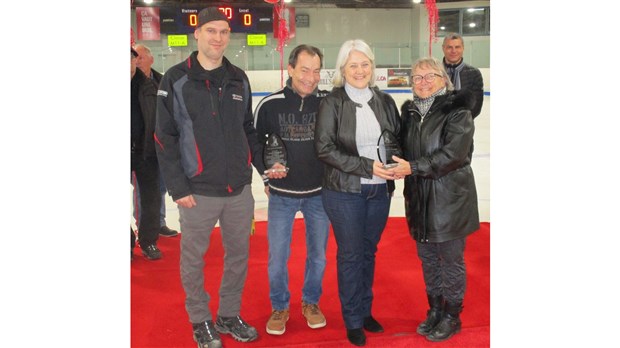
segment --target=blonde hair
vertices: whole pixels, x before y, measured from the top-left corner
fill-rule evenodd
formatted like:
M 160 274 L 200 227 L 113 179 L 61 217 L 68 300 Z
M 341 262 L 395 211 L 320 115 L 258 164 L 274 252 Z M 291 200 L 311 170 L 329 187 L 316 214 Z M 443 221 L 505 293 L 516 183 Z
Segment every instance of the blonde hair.
M 371 62 L 372 70 L 371 78 L 369 82 L 369 87 L 375 87 L 375 57 L 369 45 L 362 40 L 358 39 L 345 41 L 339 51 L 336 62 L 336 71 L 332 81 L 334 87 L 344 87 L 345 81 L 343 74 L 344 68 L 351 52 L 356 51 L 360 52 L 367 56 Z

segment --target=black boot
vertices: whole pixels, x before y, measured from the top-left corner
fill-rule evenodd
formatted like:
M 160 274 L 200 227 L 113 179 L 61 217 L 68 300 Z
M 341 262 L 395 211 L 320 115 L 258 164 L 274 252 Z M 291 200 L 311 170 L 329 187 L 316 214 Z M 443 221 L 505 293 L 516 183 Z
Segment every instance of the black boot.
M 362 328 L 358 328 L 360 329 L 347 329 L 347 337 L 350 343 L 357 346 L 365 346 L 366 342 L 366 337 Z
M 416 332 L 421 335 L 428 336 L 431 332 L 434 327 L 440 322 L 442 315 L 444 304 L 444 300 L 442 295 L 434 296 L 427 294 L 428 301 L 430 308 L 427 312 L 427 317 L 417 328 Z
M 426 338 L 431 341 L 436 342 L 443 341 L 448 339 L 461 330 L 461 322 L 459 315 L 462 310 L 462 302 L 454 303 L 446 302 L 443 316 L 439 323 L 435 326 L 431 332 Z

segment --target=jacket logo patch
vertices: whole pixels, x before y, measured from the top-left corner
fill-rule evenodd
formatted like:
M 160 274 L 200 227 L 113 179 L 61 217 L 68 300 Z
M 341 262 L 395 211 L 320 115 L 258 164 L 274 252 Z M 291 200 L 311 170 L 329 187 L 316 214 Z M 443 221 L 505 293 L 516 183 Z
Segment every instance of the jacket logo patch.
M 157 93 L 158 96 L 166 97 L 168 96 L 168 92 L 164 90 L 158 90 Z
M 239 95 L 235 94 L 232 94 L 232 99 L 235 100 L 239 101 L 243 101 L 243 97 Z

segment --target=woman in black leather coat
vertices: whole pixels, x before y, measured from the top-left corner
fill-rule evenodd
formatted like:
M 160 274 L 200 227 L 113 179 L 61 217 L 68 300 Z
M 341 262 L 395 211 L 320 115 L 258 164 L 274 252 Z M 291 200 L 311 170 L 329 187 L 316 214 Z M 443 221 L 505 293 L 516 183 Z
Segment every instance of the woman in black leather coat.
M 410 233 L 416 241 L 418 256 L 421 261 L 430 309 L 425 320 L 417 327 L 417 332 L 431 341 L 444 341 L 461 330 L 460 314 L 466 286 L 466 272 L 464 258 L 465 241 L 467 236 L 479 229 L 479 220 L 476 188 L 473 172 L 470 166 L 473 148 L 474 124 L 471 111 L 475 98 L 467 90 L 455 91 L 442 64 L 433 58 L 421 58 L 412 65 L 412 76 L 414 99 L 406 101 L 401 108 L 402 121 L 401 138 L 404 159 L 394 158 L 399 164 L 394 170 L 396 178 L 405 178 L 404 194 L 406 215 Z
M 376 250 L 389 214 L 391 194 L 394 190 L 393 175 L 389 170 L 384 168 L 380 159 L 385 159 L 385 145 L 377 142 L 385 129 L 397 135 L 400 129 L 400 119 L 398 109 L 392 97 L 375 87 L 375 67 L 374 54 L 368 45 L 360 40 L 349 40 L 343 44 L 338 55 L 332 92 L 321 101 L 315 131 L 315 145 L 318 157 L 325 165 L 322 187 L 323 205 L 332 225 L 337 246 L 337 270 L 339 296 L 348 339 L 353 345 L 362 346 L 366 343 L 365 331 L 371 332 L 383 332 L 383 327 L 371 316 Z

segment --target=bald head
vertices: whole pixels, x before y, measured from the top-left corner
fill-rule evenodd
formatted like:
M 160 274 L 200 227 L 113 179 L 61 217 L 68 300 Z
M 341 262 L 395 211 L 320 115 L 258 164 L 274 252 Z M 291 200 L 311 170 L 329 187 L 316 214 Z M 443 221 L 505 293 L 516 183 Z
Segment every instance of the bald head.
M 137 44 L 134 48 L 138 53 L 137 61 L 136 64 L 139 69 L 144 72 L 147 77 L 151 75 L 151 68 L 154 62 L 154 59 L 151 53 L 151 50 L 146 46 L 142 44 Z

